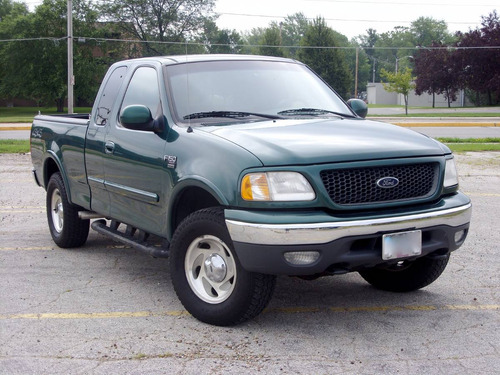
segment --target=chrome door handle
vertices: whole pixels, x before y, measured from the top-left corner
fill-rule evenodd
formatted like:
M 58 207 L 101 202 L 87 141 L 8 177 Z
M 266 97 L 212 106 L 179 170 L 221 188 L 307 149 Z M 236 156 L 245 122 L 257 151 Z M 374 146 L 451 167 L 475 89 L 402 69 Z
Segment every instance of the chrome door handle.
M 114 151 L 115 146 L 114 142 L 108 141 L 105 144 L 105 152 L 108 154 L 112 154 Z

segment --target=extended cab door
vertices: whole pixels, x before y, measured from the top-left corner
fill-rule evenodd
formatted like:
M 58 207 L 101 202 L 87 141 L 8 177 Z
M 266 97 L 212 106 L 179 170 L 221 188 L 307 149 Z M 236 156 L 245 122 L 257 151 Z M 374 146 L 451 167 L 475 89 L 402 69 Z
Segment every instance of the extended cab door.
M 110 200 L 110 217 L 152 233 L 161 234 L 164 230 L 166 219 L 165 185 L 168 178 L 164 160 L 164 150 L 166 146 L 166 140 L 167 127 L 158 132 L 127 129 L 120 124 L 119 116 L 114 116 L 109 120 L 109 127 L 108 132 L 105 136 L 105 149 L 104 162 L 105 184 Z M 154 67 L 148 66 L 140 66 L 133 73 L 120 105 L 118 113 L 130 105 L 143 105 L 149 108 L 153 118 L 159 118 L 163 116 L 158 73 Z
M 97 100 L 92 115 L 87 132 L 85 151 L 85 159 L 87 174 L 87 179 L 91 192 L 91 209 L 105 215 L 109 215 L 109 195 L 105 185 L 104 165 L 105 145 L 105 137 L 107 132 L 110 119 L 115 106 L 121 104 L 117 100 L 119 92 L 123 83 L 127 70 L 127 66 L 119 66 L 109 73 L 103 82 L 102 87 L 97 96 Z

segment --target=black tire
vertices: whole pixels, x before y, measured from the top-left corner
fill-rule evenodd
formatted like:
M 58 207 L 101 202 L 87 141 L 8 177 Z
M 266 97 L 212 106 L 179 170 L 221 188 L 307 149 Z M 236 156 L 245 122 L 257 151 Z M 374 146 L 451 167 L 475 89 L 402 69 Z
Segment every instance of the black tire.
M 358 273 L 369 283 L 378 289 L 395 292 L 408 292 L 423 288 L 436 280 L 443 272 L 449 260 L 449 254 L 448 256 L 439 258 L 423 257 L 411 262 L 403 262 L 402 264 L 384 268 L 374 268 L 365 270 Z
M 90 220 L 83 220 L 78 217 L 79 207 L 68 202 L 66 190 L 61 174 L 59 172 L 52 175 L 47 186 L 46 206 L 47 216 L 50 232 L 54 242 L 61 248 L 69 248 L 81 246 L 86 242 L 88 236 Z
M 249 272 L 243 269 L 237 257 L 224 220 L 223 209 L 212 208 L 198 211 L 187 217 L 179 226 L 175 232 L 170 247 L 170 269 L 173 286 L 179 299 L 188 312 L 202 322 L 220 326 L 227 326 L 239 324 L 256 316 L 266 307 L 272 296 L 276 280 L 275 276 Z

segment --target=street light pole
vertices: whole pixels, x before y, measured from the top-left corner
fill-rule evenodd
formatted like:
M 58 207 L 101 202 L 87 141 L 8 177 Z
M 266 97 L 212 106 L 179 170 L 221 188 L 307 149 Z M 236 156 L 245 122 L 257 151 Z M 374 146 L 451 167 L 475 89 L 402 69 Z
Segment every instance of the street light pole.
M 399 60 L 406 58 L 413 59 L 414 57 L 410 55 L 409 56 L 397 57 L 396 56 L 395 72 L 397 75 L 398 71 L 398 66 Z
M 375 67 L 376 61 L 375 57 L 373 57 L 373 63 L 372 78 L 372 82 L 375 83 L 376 65 Z
M 68 0 L 67 7 L 67 29 L 68 37 L 67 64 L 68 70 L 67 79 L 68 101 L 68 114 L 74 113 L 74 99 L 73 88 L 74 84 L 73 65 L 73 34 L 72 11 L 72 0 Z

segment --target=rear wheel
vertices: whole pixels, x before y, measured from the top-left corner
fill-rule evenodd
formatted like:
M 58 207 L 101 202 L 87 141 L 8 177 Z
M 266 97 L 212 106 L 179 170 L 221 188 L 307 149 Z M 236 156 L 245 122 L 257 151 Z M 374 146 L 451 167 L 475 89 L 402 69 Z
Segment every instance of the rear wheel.
M 449 259 L 449 254 L 445 257 L 434 258 L 430 257 L 423 257 L 411 262 L 403 261 L 395 265 L 385 268 L 374 268 L 358 272 L 368 282 L 375 287 L 382 290 L 397 292 L 407 292 L 416 290 L 424 287 L 435 281 L 442 273 L 446 267 Z
M 65 248 L 77 247 L 83 245 L 86 241 L 88 236 L 90 220 L 81 220 L 78 216 L 79 207 L 69 203 L 64 183 L 60 173 L 54 173 L 51 177 L 47 186 L 47 194 L 46 203 L 47 217 L 50 231 L 54 242 L 60 247 Z
M 225 224 L 223 210 L 216 208 L 211 208 L 195 212 L 186 218 L 177 229 L 172 239 L 170 265 L 172 282 L 179 299 L 187 310 L 198 320 L 211 324 L 222 326 L 239 324 L 258 315 L 266 306 L 271 299 L 275 283 L 275 276 L 249 272 L 243 269 L 238 260 Z

